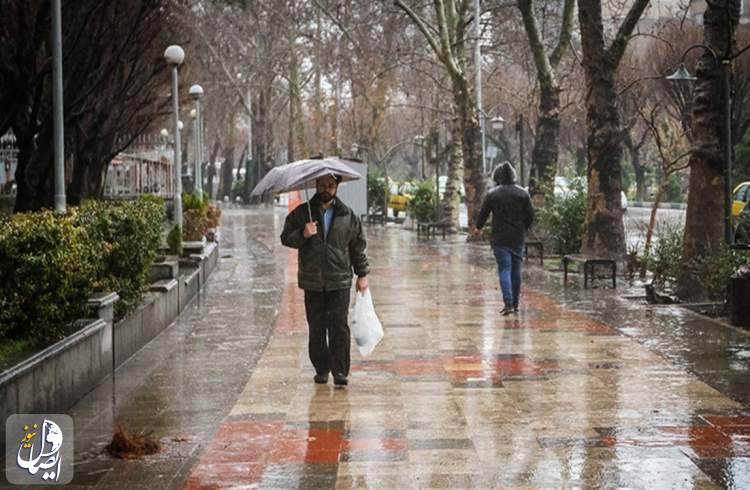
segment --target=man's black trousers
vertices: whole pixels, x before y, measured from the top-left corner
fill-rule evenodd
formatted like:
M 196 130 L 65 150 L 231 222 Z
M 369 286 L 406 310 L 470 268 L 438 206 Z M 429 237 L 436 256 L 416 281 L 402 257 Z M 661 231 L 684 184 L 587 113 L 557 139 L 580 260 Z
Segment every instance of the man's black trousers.
M 335 375 L 348 376 L 350 367 L 350 330 L 348 324 L 348 313 L 350 298 L 350 290 L 346 289 L 320 292 L 305 291 L 305 303 L 306 313 L 309 329 L 309 356 L 317 374 L 326 374 L 331 372 Z

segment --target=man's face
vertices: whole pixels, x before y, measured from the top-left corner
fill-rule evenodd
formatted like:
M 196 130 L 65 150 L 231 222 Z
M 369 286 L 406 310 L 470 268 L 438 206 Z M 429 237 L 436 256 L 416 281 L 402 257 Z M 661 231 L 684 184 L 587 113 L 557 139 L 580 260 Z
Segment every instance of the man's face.
M 316 190 L 318 195 L 321 202 L 326 203 L 330 202 L 336 195 L 338 183 L 337 183 L 335 178 L 331 176 L 326 176 L 319 178 L 316 182 Z

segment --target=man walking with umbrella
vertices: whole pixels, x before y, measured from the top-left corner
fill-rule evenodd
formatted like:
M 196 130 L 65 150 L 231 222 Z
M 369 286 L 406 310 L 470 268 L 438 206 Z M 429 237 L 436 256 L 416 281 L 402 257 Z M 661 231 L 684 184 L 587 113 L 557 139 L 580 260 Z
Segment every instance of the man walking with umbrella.
M 369 269 L 366 253 L 366 243 L 360 219 L 336 195 L 341 176 L 328 174 L 315 178 L 316 194 L 307 202 L 294 209 L 286 218 L 281 238 L 282 245 L 299 250 L 298 285 L 304 292 L 306 315 L 309 328 L 309 355 L 316 372 L 314 379 L 315 383 L 324 384 L 328 382 L 329 373 L 333 373 L 334 385 L 347 386 L 350 363 L 350 332 L 347 320 L 353 271 L 357 276 L 356 285 L 357 291 L 364 291 L 368 286 L 367 276 Z

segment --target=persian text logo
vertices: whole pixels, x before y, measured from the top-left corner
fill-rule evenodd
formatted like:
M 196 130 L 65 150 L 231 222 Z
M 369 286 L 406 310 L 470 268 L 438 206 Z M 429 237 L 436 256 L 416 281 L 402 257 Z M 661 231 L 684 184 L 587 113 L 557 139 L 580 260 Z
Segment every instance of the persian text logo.
M 73 475 L 73 421 L 69 416 L 62 414 L 21 414 L 10 416 L 6 422 L 6 475 L 9 482 L 16 485 L 45 484 L 65 484 L 71 482 Z

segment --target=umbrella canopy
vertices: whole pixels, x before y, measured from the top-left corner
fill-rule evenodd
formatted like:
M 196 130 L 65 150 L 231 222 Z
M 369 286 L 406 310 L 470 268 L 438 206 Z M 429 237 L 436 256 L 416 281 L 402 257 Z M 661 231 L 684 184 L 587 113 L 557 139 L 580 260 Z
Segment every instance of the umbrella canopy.
M 269 193 L 276 194 L 305 189 L 313 186 L 315 179 L 327 175 L 339 176 L 344 181 L 356 180 L 363 177 L 348 165 L 347 161 L 336 157 L 328 157 L 320 159 L 309 159 L 297 161 L 271 169 L 254 188 L 251 195 L 258 196 Z

